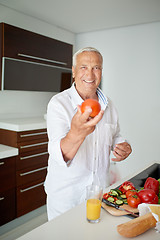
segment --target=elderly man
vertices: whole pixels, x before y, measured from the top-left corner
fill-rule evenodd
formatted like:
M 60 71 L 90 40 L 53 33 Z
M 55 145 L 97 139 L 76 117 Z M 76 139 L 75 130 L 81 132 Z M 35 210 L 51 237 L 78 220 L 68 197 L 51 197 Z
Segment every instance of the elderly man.
M 111 100 L 105 96 L 98 86 L 101 83 L 103 58 L 99 51 L 94 48 L 89 47 L 79 50 L 73 57 L 73 65 L 72 70 L 74 82 L 70 88 L 54 96 L 50 101 L 48 105 L 47 118 L 47 126 L 49 141 L 48 148 L 49 152 L 48 171 L 45 183 L 45 190 L 47 194 L 47 203 L 48 221 L 73 207 L 79 204 L 85 200 L 85 192 L 86 186 L 98 181 L 98 183 L 105 188 L 108 183 L 108 173 L 110 162 L 110 154 L 112 150 L 115 157 L 112 161 L 121 161 L 128 157 L 131 152 L 131 146 L 121 138 L 117 112 Z M 83 101 L 89 98 L 98 100 L 101 106 L 101 110 L 98 115 L 93 118 L 89 117 L 92 110 L 89 107 L 83 114 L 80 109 L 80 106 Z

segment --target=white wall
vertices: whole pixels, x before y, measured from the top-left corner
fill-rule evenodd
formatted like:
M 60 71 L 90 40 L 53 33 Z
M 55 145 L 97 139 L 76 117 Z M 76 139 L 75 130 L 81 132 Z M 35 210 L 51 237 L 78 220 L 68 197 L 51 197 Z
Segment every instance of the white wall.
M 0 91 L 0 118 L 12 117 L 27 116 L 34 116 L 43 115 L 46 111 L 47 104 L 50 98 L 52 97 L 53 93 L 36 92 L 10 91 Z M 59 28 L 29 16 L 22 14 L 4 6 L 0 5 L 0 22 L 4 22 L 24 29 L 31 31 L 66 42 L 70 44 L 75 44 L 75 35 L 72 33 Z
M 103 84 L 103 90 L 113 101 L 118 109 L 121 127 L 121 132 L 131 143 L 133 150 L 132 155 L 125 161 L 117 164 L 122 178 L 133 172 L 137 169 L 141 169 L 146 164 L 153 160 L 160 162 L 160 148 L 159 144 L 160 128 L 159 123 L 160 125 L 160 22 L 148 24 L 107 30 L 80 34 L 76 35 L 76 49 L 87 46 L 92 46 L 98 48 L 102 53 L 104 57 Z

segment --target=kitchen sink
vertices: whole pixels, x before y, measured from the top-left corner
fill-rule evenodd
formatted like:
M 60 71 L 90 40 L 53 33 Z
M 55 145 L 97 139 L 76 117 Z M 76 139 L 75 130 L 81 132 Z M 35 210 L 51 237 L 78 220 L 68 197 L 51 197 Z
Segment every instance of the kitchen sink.
M 159 179 L 160 177 L 160 164 L 156 163 L 152 165 L 143 171 L 127 181 L 131 181 L 134 185 L 137 188 L 135 189 L 139 189 L 143 187 L 145 182 L 148 177 L 152 177 L 156 179 Z

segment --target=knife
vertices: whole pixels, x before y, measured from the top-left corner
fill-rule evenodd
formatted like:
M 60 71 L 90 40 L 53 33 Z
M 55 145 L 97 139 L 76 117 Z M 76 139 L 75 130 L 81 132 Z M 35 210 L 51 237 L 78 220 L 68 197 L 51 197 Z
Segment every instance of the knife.
M 139 215 L 131 211 L 125 209 L 121 207 L 117 204 L 111 202 L 103 198 L 102 201 L 103 202 L 107 205 L 115 208 L 118 210 L 120 210 L 124 211 L 128 213 L 134 217 L 138 217 Z

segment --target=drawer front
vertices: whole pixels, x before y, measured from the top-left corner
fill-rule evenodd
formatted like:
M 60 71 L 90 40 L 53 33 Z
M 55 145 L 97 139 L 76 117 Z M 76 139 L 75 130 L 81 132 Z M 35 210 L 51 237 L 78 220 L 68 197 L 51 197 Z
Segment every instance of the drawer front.
M 40 180 L 38 179 L 42 179 L 44 182 L 47 172 L 47 168 L 46 164 L 42 163 L 44 164 L 42 164 L 35 168 L 36 167 L 32 168 L 28 168 L 23 170 L 17 171 L 16 176 L 17 182 L 17 186 L 21 186 L 21 189 L 22 191 L 27 188 L 31 186 L 29 185 L 34 185 L 34 182 Z
M 14 219 L 15 219 L 16 215 L 16 210 L 15 193 L 15 188 L 13 188 L 8 191 L 2 192 L 0 194 L 0 225 L 2 225 Z
M 19 150 L 19 154 L 21 155 L 22 153 L 34 151 L 41 151 L 43 150 L 39 150 L 42 149 L 44 150 L 42 151 L 47 151 L 48 147 L 48 142 L 47 140 L 42 142 L 41 139 L 37 139 L 39 140 L 28 141 L 30 142 L 25 142 L 18 144 Z
M 47 167 L 48 161 L 48 156 L 49 156 L 48 152 L 43 150 L 44 149 L 38 149 L 38 151 L 34 151 L 21 154 L 21 156 L 18 156 L 17 159 L 17 170 L 25 169 L 29 167 L 39 166 L 46 165 Z
M 48 137 L 46 128 L 44 129 L 35 130 L 29 131 L 24 131 L 18 132 L 9 130 L 1 129 L 0 130 L 0 143 L 6 145 L 14 147 L 17 147 L 21 145 L 21 143 L 29 144 L 26 142 L 35 141 L 33 140 L 38 140 L 38 142 L 48 142 Z
M 42 181 L 43 182 L 38 182 L 31 186 L 24 189 L 21 189 L 19 186 L 17 189 L 17 217 L 18 217 L 31 211 L 37 208 L 46 204 L 46 195 L 44 189 L 44 185 L 43 187 L 44 182 Z
M 0 184 L 1 182 L 0 187 L 0 192 L 3 191 L 5 191 L 11 188 L 15 187 L 16 174 L 15 173 L 16 169 L 15 167 L 16 157 L 9 157 L 11 158 L 0 159 Z
M 38 139 L 43 139 L 42 142 L 44 141 L 48 141 L 47 130 L 48 129 L 41 129 L 37 130 L 27 131 L 18 132 L 17 135 L 17 142 L 25 142 L 32 141 Z

